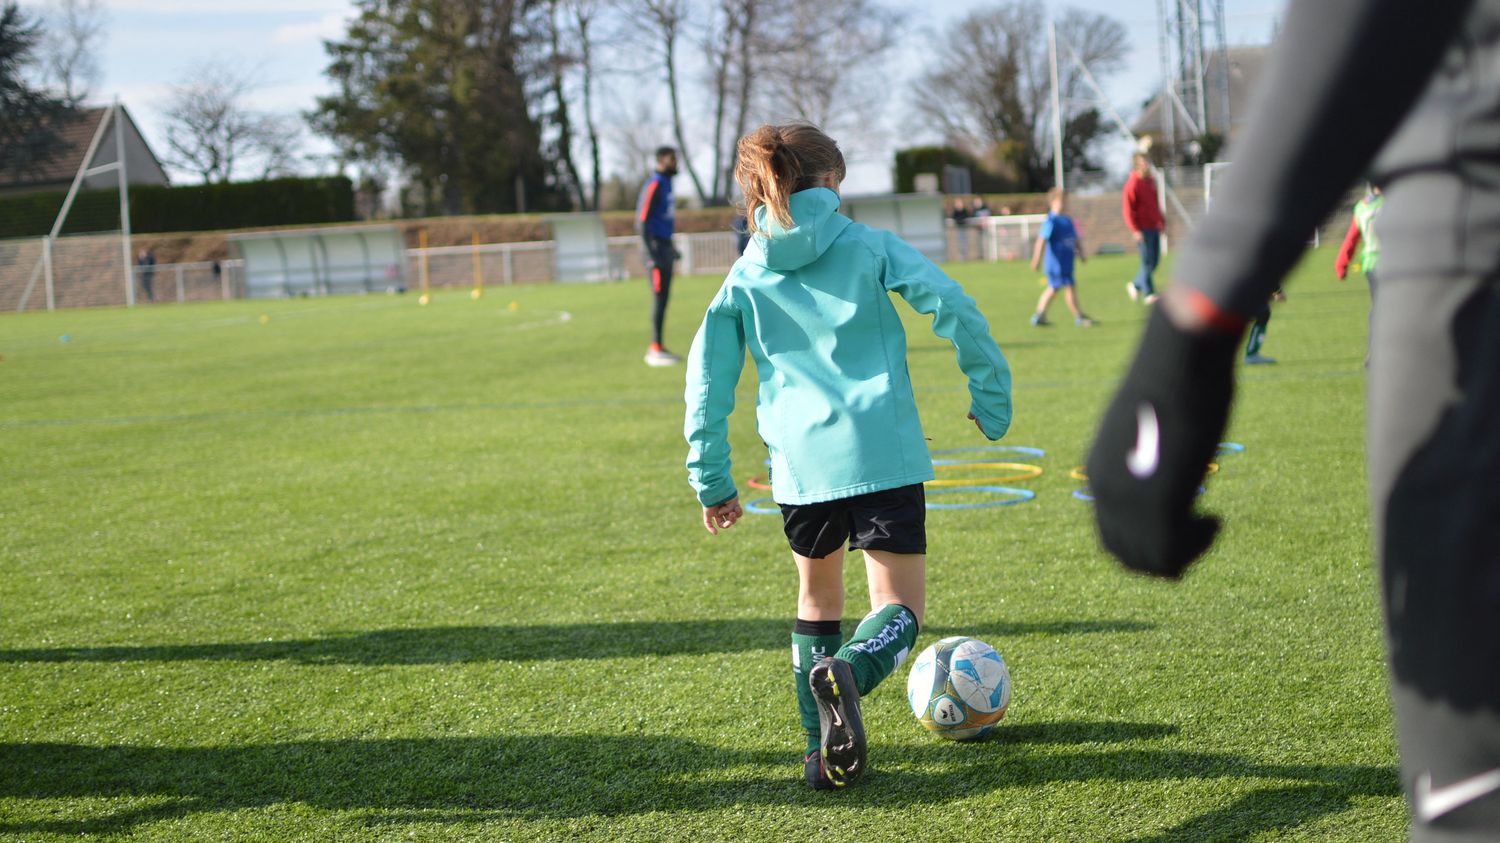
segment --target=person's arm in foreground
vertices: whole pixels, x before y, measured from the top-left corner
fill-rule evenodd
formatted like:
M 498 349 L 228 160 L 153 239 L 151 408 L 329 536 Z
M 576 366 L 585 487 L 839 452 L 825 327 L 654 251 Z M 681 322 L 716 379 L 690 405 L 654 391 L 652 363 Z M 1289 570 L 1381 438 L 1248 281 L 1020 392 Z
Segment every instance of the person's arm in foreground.
M 1374 156 L 1418 98 L 1472 2 L 1429 3 L 1417 17 L 1404 0 L 1293 0 L 1265 82 L 1258 88 L 1223 191 L 1174 270 L 1177 281 L 1151 315 L 1140 349 L 1105 415 L 1087 463 L 1102 544 L 1132 570 L 1174 578 L 1211 546 L 1220 521 L 1193 512 L 1194 498 L 1228 420 L 1236 352 L 1243 331 L 1297 260 L 1309 235 Z
M 739 313 L 730 303 L 727 288 L 722 289 L 709 308 L 694 340 L 686 362 L 685 417 L 684 432 L 690 448 L 687 463 L 689 479 L 703 508 L 703 525 L 712 534 L 732 526 L 743 514 L 731 473 L 730 447 L 728 439 L 728 419 L 735 406 L 735 390 L 743 368 L 745 353 L 745 339 Z
M 896 293 L 918 312 L 933 315 L 933 330 L 936 335 L 950 341 L 955 347 L 960 368 L 967 375 L 972 402 L 968 415 L 989 440 L 998 440 L 1008 431 L 1012 416 L 1010 368 L 990 333 L 988 324 L 971 297 L 920 252 L 894 235 L 887 234 L 884 241 L 886 264 L 883 282 L 886 289 Z

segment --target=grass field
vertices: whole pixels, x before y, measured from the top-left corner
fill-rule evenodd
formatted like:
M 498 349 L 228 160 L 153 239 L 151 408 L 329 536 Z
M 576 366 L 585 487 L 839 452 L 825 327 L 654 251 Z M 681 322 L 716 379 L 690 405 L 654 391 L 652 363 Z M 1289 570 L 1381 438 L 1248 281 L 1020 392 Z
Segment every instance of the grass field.
M 0 838 L 34 840 L 112 836 L 146 839 L 736 839 L 961 840 L 1400 839 L 1405 827 L 1385 685 L 1363 477 L 1364 285 L 1331 280 L 1331 252 L 1314 253 L 1278 308 L 1265 351 L 1282 362 L 1244 372 L 1231 438 L 1246 450 L 1225 458 L 1203 501 L 1228 519 L 1219 547 L 1180 585 L 1129 577 L 1102 554 L 1070 477 L 1146 315 L 1122 294 L 1134 260 L 1103 257 L 1081 268 L 1083 303 L 1102 324 L 1075 329 L 1057 301 L 1052 329 L 1026 325 L 1039 282 L 1022 264 L 951 266 L 985 310 L 1015 372 L 1015 423 L 1005 443 L 1046 449 L 1032 502 L 932 514 L 927 644 L 946 633 L 982 636 L 1005 655 L 1016 684 L 1011 712 L 991 740 L 953 745 L 923 733 L 905 707 L 903 670 L 865 702 L 873 772 L 848 792 L 812 793 L 803 786 L 787 649 L 797 581 L 775 516 L 752 516 L 717 539 L 705 534 L 682 467 L 682 371 L 641 365 L 648 297 L 641 283 L 492 289 L 477 303 L 458 290 L 419 308 L 414 296 L 234 303 L 0 316 Z M 953 353 L 909 314 L 910 364 L 933 448 L 980 446 Z M 684 352 L 718 279 L 684 278 L 675 290 L 668 345 Z M 739 478 L 762 471 L 748 371 L 733 429 Z M 850 620 L 866 610 L 858 556 L 848 575 Z

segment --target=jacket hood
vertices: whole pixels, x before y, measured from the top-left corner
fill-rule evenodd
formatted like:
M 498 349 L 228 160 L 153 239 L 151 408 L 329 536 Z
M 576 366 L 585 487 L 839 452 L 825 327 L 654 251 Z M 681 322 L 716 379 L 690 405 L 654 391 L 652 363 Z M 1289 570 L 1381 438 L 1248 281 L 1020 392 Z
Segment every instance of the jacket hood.
M 746 258 L 769 269 L 782 272 L 798 269 L 817 260 L 832 244 L 851 221 L 837 212 L 841 202 L 839 195 L 831 189 L 819 187 L 796 192 L 790 198 L 790 209 L 794 224 L 791 229 L 784 229 L 771 219 L 765 206 L 756 209 L 756 223 L 759 230 L 745 250 Z

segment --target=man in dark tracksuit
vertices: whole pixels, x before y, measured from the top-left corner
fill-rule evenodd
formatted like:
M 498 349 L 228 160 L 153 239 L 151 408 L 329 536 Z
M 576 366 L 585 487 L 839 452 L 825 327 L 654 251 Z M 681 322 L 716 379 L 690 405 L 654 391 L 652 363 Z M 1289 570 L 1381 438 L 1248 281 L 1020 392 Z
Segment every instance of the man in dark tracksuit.
M 645 363 L 654 366 L 665 366 L 680 363 L 680 357 L 666 350 L 662 343 L 662 333 L 676 253 L 672 240 L 675 221 L 672 180 L 677 171 L 677 153 L 672 147 L 662 147 L 656 150 L 656 171 L 643 187 L 639 198 L 636 221 L 644 244 L 643 260 L 649 276 L 653 295 L 652 321 L 653 339 L 645 356 Z
M 1236 347 L 1245 327 L 1300 256 L 1307 237 L 1359 175 L 1370 171 L 1386 190 L 1377 226 L 1381 244 L 1380 306 L 1374 309 L 1368 395 L 1368 452 L 1374 543 L 1380 561 L 1394 709 L 1414 839 L 1424 841 L 1500 840 L 1500 399 L 1500 0 L 1447 0 L 1415 6 L 1402 0 L 1293 0 L 1268 76 L 1258 91 L 1225 188 L 1173 272 L 1178 280 L 1151 318 L 1136 359 L 1105 415 L 1088 464 L 1101 540 L 1127 567 L 1174 578 L 1212 544 L 1219 521 L 1193 512 L 1194 494 L 1229 417 Z

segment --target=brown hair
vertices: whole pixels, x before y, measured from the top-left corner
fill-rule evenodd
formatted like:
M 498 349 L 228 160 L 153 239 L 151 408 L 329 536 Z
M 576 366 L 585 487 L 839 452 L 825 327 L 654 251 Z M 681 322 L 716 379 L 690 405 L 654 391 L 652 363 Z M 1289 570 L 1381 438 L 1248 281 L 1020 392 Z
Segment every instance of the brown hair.
M 803 122 L 782 125 L 763 125 L 738 141 L 735 178 L 743 194 L 748 228 L 752 233 L 757 232 L 756 211 L 762 206 L 766 207 L 769 217 L 785 230 L 794 225 L 789 206 L 791 193 L 817 186 L 830 173 L 840 182 L 846 175 L 845 160 L 835 141 L 815 126 Z

